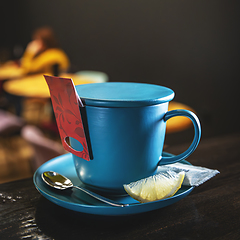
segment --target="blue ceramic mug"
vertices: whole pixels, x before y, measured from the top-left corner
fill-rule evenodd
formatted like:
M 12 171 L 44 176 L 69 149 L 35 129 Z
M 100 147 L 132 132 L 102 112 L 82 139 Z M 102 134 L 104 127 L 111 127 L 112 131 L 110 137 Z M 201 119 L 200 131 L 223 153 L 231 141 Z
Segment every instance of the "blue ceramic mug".
M 170 164 L 187 158 L 196 148 L 200 140 L 201 130 L 199 121 L 197 117 L 193 112 L 186 110 L 178 110 L 168 111 L 168 103 L 174 98 L 174 93 L 171 89 L 161 86 L 151 84 L 137 83 L 118 83 L 108 82 L 80 85 L 76 86 L 77 92 L 84 104 L 85 128 L 86 128 L 91 151 L 92 158 L 89 162 L 73 154 L 73 157 L 77 173 L 81 181 L 89 187 L 97 190 L 114 194 L 120 194 L 124 192 L 122 185 L 147 177 L 156 173 L 158 165 Z M 188 149 L 180 155 L 169 157 L 162 156 L 166 127 L 166 120 L 176 116 L 184 116 L 190 118 L 194 127 L 195 133 L 193 141 Z M 79 142 L 70 137 L 70 144 L 75 150 L 82 151 L 83 147 Z

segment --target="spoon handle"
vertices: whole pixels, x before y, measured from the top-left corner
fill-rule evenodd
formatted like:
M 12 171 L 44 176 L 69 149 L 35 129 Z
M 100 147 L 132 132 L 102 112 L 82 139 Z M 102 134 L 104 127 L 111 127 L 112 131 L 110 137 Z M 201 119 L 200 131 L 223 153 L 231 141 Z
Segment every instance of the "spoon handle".
M 94 198 L 98 200 L 113 206 L 120 207 L 125 207 L 130 205 L 128 204 L 124 204 L 116 202 L 104 197 L 92 192 L 91 191 L 77 186 L 73 186 L 73 187 L 82 191 Z

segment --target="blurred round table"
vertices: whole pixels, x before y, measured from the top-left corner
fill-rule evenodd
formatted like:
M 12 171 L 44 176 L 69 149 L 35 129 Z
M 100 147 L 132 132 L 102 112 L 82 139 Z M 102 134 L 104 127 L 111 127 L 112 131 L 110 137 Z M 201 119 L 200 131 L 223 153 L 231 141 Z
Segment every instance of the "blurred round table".
M 18 78 L 23 76 L 23 72 L 22 68 L 20 68 L 17 64 L 13 63 L 8 63 L 10 64 L 5 64 L 0 67 L 0 81 L 11 79 Z
M 174 117 L 168 120 L 166 126 L 166 133 L 170 133 L 182 131 L 189 128 L 192 124 L 191 120 L 189 118 L 180 116 L 176 116 L 178 117 Z M 172 101 L 170 103 L 169 101 L 169 106 L 168 110 L 171 111 L 171 110 L 182 109 L 189 110 L 193 112 L 195 111 L 190 107 L 184 104 L 178 102 Z
M 34 75 L 30 75 L 20 78 L 4 81 L 3 87 L 4 91 L 10 94 L 11 98 L 14 98 L 14 105 L 17 115 L 22 116 L 29 122 L 33 122 L 37 124 L 42 124 L 42 121 L 52 121 L 52 110 L 50 106 L 50 95 L 49 88 L 44 78 L 43 74 L 38 74 Z M 94 80 L 86 77 L 82 77 L 74 74 L 61 74 L 60 77 L 71 78 L 75 85 L 91 83 L 94 83 Z
M 5 82 L 3 86 L 4 90 L 9 93 L 16 96 L 35 98 L 50 98 L 49 88 L 42 73 L 36 75 L 32 75 L 17 79 L 10 80 Z M 182 131 L 190 127 L 192 124 L 191 120 L 185 117 L 178 116 L 172 118 L 167 121 L 166 129 L 166 133 L 171 133 L 175 132 Z M 83 76 L 74 74 L 61 74 L 60 77 L 71 78 L 75 85 L 91 83 L 94 83 L 94 80 L 88 77 Z M 178 102 L 170 101 L 168 110 L 183 109 L 189 110 L 194 112 L 194 110 L 188 106 Z
M 44 74 L 38 74 L 34 75 L 31 75 L 21 78 L 10 80 L 4 83 L 3 87 L 6 92 L 17 96 L 25 97 L 50 98 L 50 95 L 48 86 L 43 75 Z M 82 77 L 78 75 L 72 74 L 61 74 L 60 77 L 71 78 L 73 81 L 75 85 L 91 83 L 95 82 L 91 79 L 86 77 Z

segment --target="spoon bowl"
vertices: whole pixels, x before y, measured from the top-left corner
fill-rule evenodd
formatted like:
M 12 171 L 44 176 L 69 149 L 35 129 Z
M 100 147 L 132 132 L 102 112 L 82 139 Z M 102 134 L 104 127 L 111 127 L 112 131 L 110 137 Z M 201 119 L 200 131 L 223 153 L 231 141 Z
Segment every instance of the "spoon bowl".
M 48 171 L 43 173 L 42 174 L 42 178 L 44 182 L 48 184 L 48 185 L 57 189 L 63 190 L 69 188 L 73 187 L 71 180 L 62 175 L 58 173 L 52 171 Z
M 56 189 L 62 190 L 70 188 L 75 188 L 84 192 L 94 198 L 98 200 L 108 204 L 112 206 L 119 207 L 124 207 L 129 206 L 129 204 L 125 204 L 119 203 L 107 198 L 93 192 L 89 190 L 82 187 L 76 186 L 74 186 L 70 179 L 56 172 L 52 171 L 46 171 L 41 174 L 41 176 L 44 182 L 48 185 Z

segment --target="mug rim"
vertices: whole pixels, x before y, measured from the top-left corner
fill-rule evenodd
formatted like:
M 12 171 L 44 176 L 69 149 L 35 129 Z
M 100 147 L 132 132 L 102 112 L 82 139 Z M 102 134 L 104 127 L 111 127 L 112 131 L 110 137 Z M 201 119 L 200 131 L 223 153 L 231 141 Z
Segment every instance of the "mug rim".
M 77 85 L 76 89 L 79 96 L 86 106 L 112 107 L 139 107 L 146 106 L 155 105 L 171 101 L 174 97 L 175 93 L 172 89 L 162 86 L 158 85 L 145 83 L 125 82 L 108 82 L 104 83 L 96 83 Z

